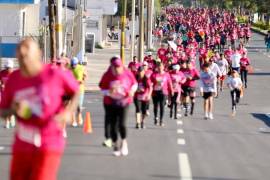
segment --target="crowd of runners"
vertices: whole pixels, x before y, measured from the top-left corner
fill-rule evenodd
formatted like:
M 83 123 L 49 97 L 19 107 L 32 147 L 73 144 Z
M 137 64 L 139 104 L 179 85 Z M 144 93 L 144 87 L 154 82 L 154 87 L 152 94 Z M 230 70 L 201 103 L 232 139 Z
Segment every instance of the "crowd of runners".
M 204 111 L 204 115 L 203 119 L 214 119 L 214 99 L 222 95 L 221 93 L 226 86 L 230 90 L 232 105 L 231 104 L 232 116 L 236 116 L 236 107 L 243 95 L 243 89 L 248 87 L 247 74 L 252 71 L 247 50 L 244 46 L 248 46 L 249 40 L 251 36 L 250 24 L 239 24 L 235 15 L 228 11 L 221 11 L 217 9 L 200 9 L 166 8 L 159 19 L 158 25 L 154 33 L 158 47 L 157 54 L 147 53 L 143 61 L 139 62 L 136 55 L 126 68 L 119 57 L 113 57 L 109 68 L 100 81 L 100 87 L 104 95 L 105 123 L 105 140 L 103 144 L 108 147 L 114 146 L 114 155 L 119 156 L 128 154 L 126 135 L 126 129 L 127 113 L 130 103 L 134 102 L 136 114 L 135 128 L 140 129 L 145 129 L 145 120 L 150 114 L 150 105 L 153 101 L 153 124 L 163 127 L 165 122 L 166 117 L 164 117 L 166 106 L 169 110 L 169 117 L 177 119 L 183 116 L 192 116 L 195 110 L 196 94 L 197 88 L 204 100 L 203 107 Z M 122 141 L 118 144 L 118 133 L 120 134 Z
M 204 100 L 203 107 L 205 120 L 214 119 L 214 99 L 222 95 L 225 86 L 230 90 L 232 105 L 232 116 L 236 116 L 236 107 L 243 95 L 243 89 L 248 87 L 247 74 L 252 71 L 246 47 L 251 36 L 250 24 L 239 24 L 236 17 L 233 13 L 216 9 L 200 9 L 166 8 L 161 16 L 154 33 L 159 47 L 156 55 L 149 52 L 140 63 L 136 55 L 126 68 L 121 59 L 116 56 L 111 58 L 109 67 L 100 80 L 99 86 L 104 96 L 105 122 L 105 140 L 103 144 L 108 147 L 113 147 L 114 156 L 128 155 L 127 131 L 126 125 L 129 106 L 134 102 L 136 113 L 135 129 L 146 129 L 145 120 L 152 114 L 150 106 L 153 101 L 153 123 L 157 126 L 165 127 L 165 108 L 169 108 L 169 117 L 175 119 L 188 116 L 193 116 L 195 109 L 196 91 L 199 91 Z M 41 53 L 37 44 L 31 38 L 21 41 L 17 49 L 17 56 L 20 69 L 13 71 L 14 64 L 8 60 L 5 65 L 5 69 L 0 72 L 1 94 L 0 114 L 6 121 L 5 128 L 15 127 L 14 116 L 16 114 L 17 124 L 11 167 L 11 179 L 55 179 L 64 147 L 64 139 L 67 135 L 65 125 L 68 120 L 74 128 L 82 124 L 82 108 L 84 97 L 84 84 L 87 74 L 84 67 L 77 58 L 68 59 L 64 56 L 54 60 L 50 65 L 43 65 L 41 61 Z M 266 43 L 270 44 L 270 40 L 266 38 Z M 118 134 L 120 134 L 121 141 L 119 141 Z

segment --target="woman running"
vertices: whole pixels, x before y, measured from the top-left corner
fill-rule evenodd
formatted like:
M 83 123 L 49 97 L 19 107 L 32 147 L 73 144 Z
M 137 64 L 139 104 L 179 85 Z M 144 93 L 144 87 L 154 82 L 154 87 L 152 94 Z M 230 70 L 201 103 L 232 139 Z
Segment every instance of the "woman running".
M 247 87 L 247 82 L 248 68 L 249 64 L 250 66 L 250 62 L 249 58 L 248 58 L 246 53 L 244 54 L 243 55 L 243 56 L 240 60 L 240 71 L 241 79 L 245 86 L 246 89 Z
M 182 93 L 183 97 L 183 103 L 185 110 L 185 116 L 188 116 L 189 102 L 191 102 L 190 115 L 193 115 L 195 105 L 196 89 L 196 80 L 199 80 L 200 78 L 199 73 L 192 65 L 190 60 L 189 59 L 186 63 L 182 64 L 183 69 L 180 70 L 184 73 L 184 74 L 186 78 L 186 82 L 184 83 L 182 87 L 183 91 Z
M 140 129 L 140 128 L 144 129 L 145 127 L 145 119 L 147 115 L 147 111 L 149 106 L 149 102 L 151 98 L 152 92 L 152 87 L 150 78 L 147 77 L 146 72 L 143 66 L 140 66 L 138 70 L 138 74 L 136 75 L 136 79 L 138 83 L 138 88 L 135 94 L 134 98 L 134 102 L 136 110 L 136 129 Z
M 186 81 L 186 77 L 185 76 L 180 70 L 180 65 L 176 64 L 172 66 L 172 72 L 170 74 L 172 82 L 173 88 L 173 93 L 171 97 L 170 112 L 170 118 L 173 118 L 174 115 L 174 119 L 177 119 L 178 111 L 178 105 L 180 102 L 181 95 L 182 89 L 181 87 L 184 82 Z
M 104 95 L 105 113 L 111 122 L 111 137 L 113 142 L 114 148 L 114 155 L 117 156 L 122 156 L 120 155 L 127 156 L 128 154 L 128 146 L 126 138 L 127 136 L 127 131 L 126 122 L 128 111 L 129 106 L 132 102 L 134 94 L 137 88 L 137 83 L 135 78 L 131 71 L 125 68 L 122 61 L 119 57 L 113 57 L 110 62 L 111 62 L 110 68 L 108 70 L 103 76 L 99 84 L 100 87 Z M 119 132 L 122 140 L 121 144 L 118 144 L 118 134 Z
M 203 117 L 207 120 L 208 118 L 212 120 L 213 118 L 214 120 L 213 113 L 213 97 L 217 95 L 217 89 L 216 84 L 217 78 L 215 74 L 210 70 L 210 65 L 207 63 L 206 62 L 203 66 L 202 71 L 200 75 L 200 89 L 201 95 L 204 99 L 204 110 L 205 116 Z
M 169 73 L 166 73 L 164 70 L 164 65 L 161 63 L 157 63 L 157 72 L 154 72 L 151 77 L 151 80 L 153 84 L 153 91 L 152 96 L 154 107 L 154 124 L 157 125 L 158 125 L 158 120 L 160 126 L 164 126 L 163 119 L 166 101 L 168 96 L 172 94 L 173 89 L 172 86 L 172 82 Z M 160 111 L 160 115 L 158 118 L 158 107 Z
M 232 116 L 235 116 L 236 112 L 236 105 L 239 103 L 240 99 L 242 84 L 242 82 L 237 71 L 235 70 L 233 70 L 231 75 L 228 79 L 227 84 L 230 90 L 232 102 Z

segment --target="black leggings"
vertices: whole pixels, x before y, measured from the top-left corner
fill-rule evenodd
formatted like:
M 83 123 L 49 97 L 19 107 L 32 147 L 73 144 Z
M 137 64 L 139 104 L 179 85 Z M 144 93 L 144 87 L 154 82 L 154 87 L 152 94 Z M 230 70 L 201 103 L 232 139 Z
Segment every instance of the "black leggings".
M 171 98 L 170 114 L 171 119 L 173 117 L 173 113 L 175 118 L 177 117 L 177 106 L 178 108 L 177 98 L 179 94 L 178 93 L 174 93 L 174 94 Z
M 108 105 L 105 105 L 104 103 L 105 115 L 105 125 L 104 123 L 105 138 L 107 139 L 111 138 L 111 122 L 110 107 L 112 106 Z
M 247 77 L 248 71 L 246 70 L 242 70 L 240 71 L 241 77 L 241 79 L 244 84 L 247 85 Z
M 112 140 L 114 143 L 117 142 L 118 138 L 118 132 L 119 132 L 122 139 L 125 139 L 127 136 L 126 120 L 128 112 L 128 105 L 127 107 L 123 107 L 112 105 L 111 105 L 107 107 L 108 113 L 109 117 L 110 115 L 111 127 L 111 136 Z
M 134 101 L 136 112 L 137 113 L 141 113 L 142 115 L 146 115 L 146 113 L 148 109 L 146 109 L 150 106 L 148 104 L 150 103 L 147 101 L 142 101 L 135 98 L 134 97 Z
M 162 91 L 156 91 L 152 93 L 154 94 L 152 98 L 153 98 L 154 110 L 154 116 L 156 121 L 157 117 L 158 111 L 158 105 L 160 109 L 160 122 L 164 121 L 163 120 L 164 113 L 166 101 L 166 95 L 164 95 Z
M 231 91 L 232 106 L 232 109 L 236 108 L 236 104 L 239 103 L 241 91 L 238 89 L 234 89 L 232 90 Z

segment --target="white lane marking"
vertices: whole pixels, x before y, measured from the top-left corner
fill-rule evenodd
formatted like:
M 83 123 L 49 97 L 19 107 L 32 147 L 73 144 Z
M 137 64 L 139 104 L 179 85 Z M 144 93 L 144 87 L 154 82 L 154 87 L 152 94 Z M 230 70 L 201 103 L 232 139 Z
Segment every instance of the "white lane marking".
M 186 144 L 185 139 L 180 138 L 178 139 L 177 140 L 177 144 L 180 145 L 185 145 Z
M 0 146 L 0 151 L 4 150 L 5 148 L 6 147 Z
M 192 180 L 192 174 L 189 161 L 188 155 L 185 153 L 179 153 L 178 156 L 179 166 L 180 180 Z
M 177 134 L 184 134 L 184 130 L 182 129 L 178 129 L 177 132 Z
M 183 125 L 183 121 L 179 120 L 177 121 L 177 125 Z

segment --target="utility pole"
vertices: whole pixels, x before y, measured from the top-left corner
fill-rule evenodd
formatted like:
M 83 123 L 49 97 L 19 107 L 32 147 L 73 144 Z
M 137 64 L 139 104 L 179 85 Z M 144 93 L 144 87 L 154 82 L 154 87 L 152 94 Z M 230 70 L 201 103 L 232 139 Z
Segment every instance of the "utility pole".
M 55 1 L 53 0 L 48 0 L 49 19 L 49 23 L 50 37 L 50 56 L 51 60 L 55 59 L 56 57 L 56 41 L 55 24 Z
M 139 31 L 139 58 L 138 58 L 140 62 L 142 62 L 144 57 L 144 0 L 140 0 L 140 11 L 139 26 L 140 30 Z
M 127 0 L 122 0 L 122 5 L 121 20 L 121 44 L 120 55 L 123 62 L 124 64 L 125 60 L 125 32 L 126 18 L 127 4 Z
M 148 33 L 147 38 L 147 49 L 152 49 L 153 47 L 152 40 L 153 24 L 154 12 L 153 14 L 154 10 L 154 0 L 148 0 L 147 18 L 147 35 Z
M 56 27 L 55 25 L 56 32 L 56 36 L 57 40 L 56 45 L 57 51 L 56 49 L 57 55 L 59 58 L 63 51 L 63 33 L 62 18 L 62 14 L 63 6 L 62 8 L 63 2 L 63 0 L 56 0 L 57 2 L 57 4 L 56 9 L 57 7 L 56 16 Z
M 135 49 L 135 12 L 136 0 L 132 0 L 132 28 L 131 41 L 132 45 L 131 43 L 131 59 L 133 58 Z

